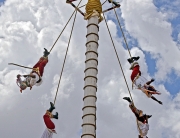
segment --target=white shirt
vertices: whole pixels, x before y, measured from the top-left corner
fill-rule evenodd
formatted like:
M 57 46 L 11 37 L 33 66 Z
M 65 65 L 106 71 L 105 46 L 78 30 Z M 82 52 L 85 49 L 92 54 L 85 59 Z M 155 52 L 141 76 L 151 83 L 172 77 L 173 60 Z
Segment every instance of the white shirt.
M 42 138 L 52 138 L 53 134 L 54 133 L 50 131 L 46 128 L 41 137 Z
M 30 86 L 34 86 L 39 79 L 39 77 L 37 73 L 30 73 L 36 77 L 34 78 L 33 78 L 29 76 L 26 78 L 28 83 Z
M 149 129 L 149 124 L 146 123 L 145 124 L 139 121 L 138 121 L 138 124 L 141 131 L 141 132 L 139 131 L 140 134 L 142 134 L 143 137 L 147 135 Z M 139 129 L 138 130 L 139 130 Z

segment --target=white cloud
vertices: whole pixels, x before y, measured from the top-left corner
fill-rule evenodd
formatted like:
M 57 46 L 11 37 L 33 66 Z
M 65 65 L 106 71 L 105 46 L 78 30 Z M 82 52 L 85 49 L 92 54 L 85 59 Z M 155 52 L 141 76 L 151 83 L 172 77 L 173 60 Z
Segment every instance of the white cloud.
M 54 95 L 59 77 L 72 23 L 68 26 L 64 33 L 53 49 L 49 57 L 49 62 L 46 66 L 43 78 L 44 80 L 42 86 L 33 88 L 32 90 L 26 90 L 21 94 L 15 82 L 17 73 L 25 74 L 31 71 L 30 70 L 13 66 L 8 66 L 7 63 L 12 62 L 28 66 L 33 66 L 42 54 L 44 47 L 50 49 L 74 9 L 63 1 L 41 1 L 37 1 L 7 0 L 4 5 L 0 8 L 1 13 L 0 20 L 0 32 L 4 39 L 0 39 L 1 44 L 0 49 L 0 96 L 0 108 L 1 114 L 0 123 L 1 137 L 12 138 L 25 138 L 40 137 L 45 127 L 42 116 L 49 106 L 49 102 L 54 100 Z M 121 98 L 129 95 L 113 48 L 104 22 L 100 23 L 99 56 L 98 70 L 97 130 L 97 137 L 109 138 L 124 137 L 130 138 L 138 135 L 136 127 L 135 117 L 128 108 L 128 103 Z M 171 35 L 172 29 L 170 23 L 165 20 L 163 13 L 157 12 L 156 8 L 150 0 L 128 0 L 121 3 L 122 16 L 125 21 L 125 26 L 127 30 L 139 43 L 139 48 L 133 48 L 131 51 L 132 55 L 138 55 L 141 57 L 139 61 L 143 75 L 149 79 L 150 77 L 147 71 L 147 65 L 143 51 L 150 52 L 151 56 L 157 60 L 156 66 L 158 70 L 155 77 L 160 80 L 164 79 L 172 68 L 179 71 L 179 52 L 175 42 L 173 42 Z M 83 85 L 85 52 L 86 32 L 86 22 L 80 14 L 78 13 L 74 31 L 69 50 L 56 103 L 56 107 L 55 112 L 59 112 L 59 119 L 55 121 L 57 134 L 54 138 L 62 137 L 65 138 L 79 138 L 81 129 L 82 119 L 81 121 L 83 102 Z M 150 126 L 149 137 L 158 138 L 168 137 L 178 138 L 180 135 L 178 130 L 179 124 L 175 122 L 180 121 L 179 114 L 179 94 L 173 99 L 169 92 L 165 88 L 163 83 L 156 84 L 156 88 L 163 93 L 161 96 L 155 96 L 164 102 L 162 106 L 148 98 L 141 92 L 137 90 L 131 91 L 135 104 L 146 113 L 153 115 L 150 121 Z M 126 77 L 131 90 L 129 63 L 127 63 L 128 51 L 123 48 L 122 43 L 122 39 L 117 36 L 117 26 L 114 22 L 109 20 L 108 23 L 110 27 L 124 71 Z
M 142 1 L 135 1 L 129 0 L 127 1 L 123 1 L 122 8 L 122 16 L 125 20 L 125 26 L 126 28 L 133 37 L 138 40 L 139 46 L 144 51 L 146 51 L 151 53 L 153 58 L 157 60 L 156 64 L 157 72 L 155 75 L 160 81 L 164 80 L 167 78 L 167 74 L 171 72 L 171 68 L 173 65 L 175 70 L 180 70 L 179 61 L 177 60 L 170 62 L 175 59 L 179 59 L 179 50 L 177 46 L 176 42 L 174 42 L 171 36 L 172 31 L 171 24 L 164 19 L 164 14 L 160 12 L 158 12 L 156 8 L 150 0 Z

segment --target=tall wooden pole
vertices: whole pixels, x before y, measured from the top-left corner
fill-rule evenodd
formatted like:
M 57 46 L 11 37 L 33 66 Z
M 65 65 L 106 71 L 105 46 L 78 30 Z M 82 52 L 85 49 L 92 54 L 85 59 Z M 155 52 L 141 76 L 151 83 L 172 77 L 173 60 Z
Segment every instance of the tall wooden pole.
M 88 21 L 87 30 L 87 36 L 86 34 L 87 40 L 86 47 L 86 51 L 85 56 L 86 54 L 85 67 L 85 75 L 84 82 L 85 80 L 84 89 L 84 96 L 83 100 L 84 102 L 83 113 L 82 120 L 83 118 L 82 130 L 82 134 L 81 138 L 96 138 L 96 104 L 97 96 L 96 98 L 97 86 L 97 78 L 98 68 L 97 70 L 98 62 L 98 42 L 99 38 L 98 34 L 99 28 L 98 24 L 102 19 L 101 15 L 102 11 L 102 7 L 100 1 L 101 0 L 88 0 L 88 2 L 86 6 L 86 12 L 85 19 L 89 20 Z

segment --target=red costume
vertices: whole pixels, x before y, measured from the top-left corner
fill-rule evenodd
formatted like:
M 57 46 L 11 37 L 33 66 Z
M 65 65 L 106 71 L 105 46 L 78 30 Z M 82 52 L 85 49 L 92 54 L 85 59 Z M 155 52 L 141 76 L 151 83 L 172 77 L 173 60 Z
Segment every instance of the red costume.
M 43 116 L 44 120 L 44 122 L 46 126 L 47 127 L 43 133 L 41 138 L 52 138 L 53 137 L 53 133 L 55 133 L 57 132 L 53 129 L 55 129 L 55 125 L 54 124 L 51 120 L 52 117 L 53 119 L 53 116 L 51 112 L 47 111 L 45 115 Z
M 147 136 L 146 136 L 148 132 L 149 129 L 148 118 L 152 117 L 151 116 L 144 114 L 141 115 L 143 116 L 140 116 L 140 112 L 144 113 L 142 111 L 138 109 L 137 109 L 131 102 L 129 106 L 132 111 L 135 115 L 138 121 L 137 120 L 138 125 L 138 129 L 140 134 L 139 137 L 140 138 L 147 138 Z
M 123 99 L 128 101 L 129 102 L 129 106 L 132 111 L 135 115 L 137 120 L 137 122 L 139 133 L 139 135 L 140 133 L 139 138 L 147 138 L 147 136 L 146 136 L 148 132 L 149 128 L 148 119 L 153 115 L 149 115 L 143 114 L 143 111 L 136 108 L 129 97 L 124 97 Z
M 53 103 L 51 101 L 50 104 L 51 107 L 48 109 L 43 117 L 44 118 L 44 122 L 47 128 L 45 130 L 41 138 L 52 138 L 54 132 L 55 133 L 56 133 L 55 129 L 55 125 L 54 124 L 51 120 L 51 118 L 59 119 L 58 118 L 58 114 L 56 111 L 56 115 L 53 115 L 52 112 L 55 108 Z
M 141 74 L 140 67 L 138 64 L 137 65 L 133 65 L 135 66 L 131 69 L 133 69 L 131 76 L 132 83 L 134 81 L 135 77 L 139 74 Z
M 23 89 L 24 90 L 28 87 L 30 87 L 30 90 L 33 88 L 31 87 L 35 85 L 38 86 L 42 84 L 42 79 L 41 77 L 43 76 L 44 68 L 48 62 L 48 55 L 51 53 L 47 51 L 48 50 L 44 48 L 45 52 L 44 50 L 44 54 L 43 57 L 40 58 L 38 62 L 34 65 L 32 70 L 30 74 L 26 75 L 22 75 L 25 79 L 23 80 L 20 79 L 21 75 L 19 75 L 18 73 L 17 78 L 17 83 L 20 88 L 20 89 L 21 94 Z
M 42 77 L 43 76 L 44 68 L 48 62 L 48 58 L 46 57 L 41 57 L 37 63 L 35 64 L 33 68 L 38 68 L 39 69 L 39 73 L 37 70 L 34 70 L 32 71 L 37 73 Z
M 47 128 L 53 130 L 55 129 L 55 125 L 54 124 L 51 120 L 51 118 L 47 113 L 42 117 L 44 118 L 44 122 Z

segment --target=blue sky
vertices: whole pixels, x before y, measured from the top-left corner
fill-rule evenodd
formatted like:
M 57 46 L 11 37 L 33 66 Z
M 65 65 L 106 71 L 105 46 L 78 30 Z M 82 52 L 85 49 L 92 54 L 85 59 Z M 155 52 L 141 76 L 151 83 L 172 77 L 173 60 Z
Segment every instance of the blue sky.
M 179 12 L 180 14 L 179 6 L 174 3 L 178 1 L 176 0 L 165 0 L 167 1 L 161 0 L 154 0 L 154 2 L 155 6 L 159 9 L 164 9 L 161 11 L 174 11 L 172 12 L 177 13 L 177 17 L 175 18 L 170 19 L 167 21 L 171 22 L 173 29 L 172 35 L 175 41 L 177 41 L 178 34 L 180 31 L 180 16 Z
M 177 6 L 174 2 L 178 1 L 176 0 L 171 0 L 173 1 L 167 0 L 153 0 L 154 4 L 157 8 L 157 10 L 161 12 L 174 11 L 172 12 L 177 14 L 178 15 L 174 18 L 171 18 L 171 14 L 169 19 L 168 17 L 167 20 L 167 21 L 171 23 L 173 30 L 172 34 L 173 40 L 177 43 L 180 43 L 180 42 L 178 42 L 178 35 L 180 31 L 180 13 L 179 6 Z M 180 81 L 180 77 L 179 79 L 173 70 L 172 70 L 170 74 L 168 76 L 168 80 L 164 81 L 166 82 L 161 82 L 165 84 L 165 88 L 174 96 L 180 91 L 180 87 L 179 83 Z M 144 50 L 144 54 L 147 56 L 145 58 L 148 65 L 148 71 L 152 78 L 153 78 L 156 71 L 156 59 L 153 59 L 150 53 L 149 53 L 145 51 Z M 132 37 L 131 36 L 124 28 L 124 21 L 120 15 L 119 17 L 120 21 L 122 26 L 123 26 L 123 30 L 126 35 L 126 39 L 128 40 L 128 44 L 129 48 L 132 48 L 134 46 L 138 46 L 138 42 Z M 122 37 L 120 29 L 118 27 L 118 34 L 121 38 Z M 113 20 L 116 24 L 117 23 L 116 19 L 109 17 L 108 18 Z M 120 13 L 118 14 L 121 14 L 121 11 L 120 10 L 116 10 Z M 126 48 L 125 43 L 123 44 L 124 48 Z M 123 37 L 122 39 L 124 40 Z
M 172 36 L 175 42 L 178 43 L 179 43 L 178 40 L 178 35 L 180 31 L 180 13 L 179 6 L 174 4 L 174 2 L 177 2 L 177 0 L 154 0 L 154 3 L 155 5 L 158 9 L 159 10 L 163 12 L 164 10 L 164 12 L 169 11 L 174 11 L 172 12 L 177 13 L 177 17 L 171 19 L 170 17 L 168 20 L 171 24 L 173 29 Z M 180 77 L 179 79 L 173 70 L 171 73 L 172 74 L 167 75 L 169 76 L 169 81 L 165 82 L 165 86 L 167 90 L 171 92 L 171 94 L 175 95 L 176 93 L 180 91 L 180 87 L 179 83 L 180 81 Z M 151 65 L 155 65 L 155 60 L 152 59 L 149 54 L 146 54 L 146 59 L 148 64 L 149 62 Z M 156 69 L 151 66 L 148 66 L 149 73 L 152 75 L 154 74 L 155 70 Z

